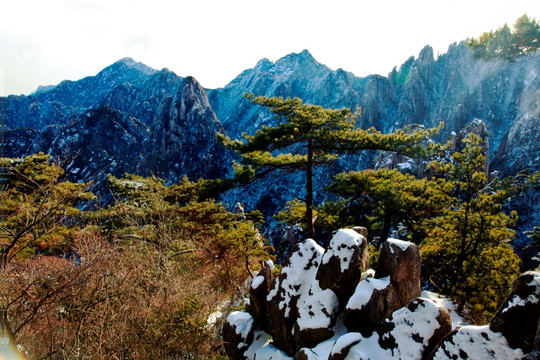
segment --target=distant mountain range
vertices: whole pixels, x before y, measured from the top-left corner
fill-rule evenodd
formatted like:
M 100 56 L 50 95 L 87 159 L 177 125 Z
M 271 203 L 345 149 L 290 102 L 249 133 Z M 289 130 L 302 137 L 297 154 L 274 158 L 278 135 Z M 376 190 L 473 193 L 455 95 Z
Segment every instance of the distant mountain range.
M 76 81 L 64 81 L 54 87 L 43 87 L 29 96 L 11 96 L 0 98 L 0 124 L 5 125 L 3 156 L 18 157 L 42 151 L 66 159 L 66 170 L 70 179 L 76 181 L 94 181 L 96 191 L 104 196 L 107 173 L 118 177 L 126 172 L 146 175 L 155 174 L 170 183 L 176 182 L 185 175 L 192 179 L 222 177 L 229 173 L 234 155 L 224 149 L 215 139 L 215 132 L 225 132 L 236 139 L 244 132 L 252 133 L 260 126 L 274 124 L 277 120 L 245 99 L 244 92 L 267 96 L 300 97 L 304 102 L 334 108 L 363 108 L 357 125 L 363 128 L 375 127 L 385 133 L 416 123 L 432 128 L 442 121 L 446 124 L 439 138 L 444 140 L 478 117 L 489 127 L 490 170 L 496 170 L 502 175 L 509 175 L 525 169 L 540 170 L 540 57 L 534 57 L 514 62 L 477 60 L 464 43 L 450 45 L 447 53 L 435 59 L 431 47 L 425 47 L 417 58 L 411 57 L 387 76 L 373 75 L 361 78 L 341 69 L 333 70 L 317 62 L 307 50 L 286 56 L 274 62 L 263 59 L 252 68 L 244 71 L 225 87 L 217 89 L 205 89 L 192 77 L 181 78 L 167 69 L 156 70 L 129 58 L 120 60 L 93 76 Z M 260 180 L 245 189 L 236 189 L 224 195 L 223 201 L 232 204 L 240 201 L 248 208 L 260 208 L 268 215 L 285 205 L 285 201 L 302 195 L 302 176 L 278 175 L 270 179 Z M 319 184 L 328 183 L 334 174 L 345 169 L 359 169 L 373 167 L 374 153 L 367 153 L 360 156 L 348 156 L 332 168 L 320 170 L 317 174 Z M 540 220 L 540 196 L 535 192 L 522 210 L 521 229 L 528 230 Z M 315 200 L 324 200 L 324 194 L 317 192 Z

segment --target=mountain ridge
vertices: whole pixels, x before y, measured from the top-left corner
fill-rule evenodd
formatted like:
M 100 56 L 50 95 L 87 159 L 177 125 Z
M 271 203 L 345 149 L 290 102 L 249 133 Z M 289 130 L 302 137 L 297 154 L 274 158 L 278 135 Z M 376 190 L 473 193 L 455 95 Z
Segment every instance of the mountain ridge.
M 540 114 L 539 99 L 540 79 L 534 70 L 540 68 L 540 56 L 517 63 L 477 60 L 463 43 L 451 45 L 446 53 L 435 58 L 431 47 L 425 46 L 417 57 L 412 56 L 386 76 L 374 75 L 359 77 L 342 69 L 333 70 L 318 62 L 307 50 L 286 55 L 274 62 L 263 58 L 252 68 L 245 70 L 223 88 L 205 89 L 192 77 L 181 77 L 167 69 L 155 70 L 130 58 L 120 59 L 95 75 L 76 81 L 64 81 L 54 87 L 26 96 L 11 96 L 0 98 L 0 110 L 3 123 L 7 127 L 5 155 L 22 156 L 39 151 L 52 152 L 55 157 L 67 152 L 79 155 L 79 163 L 72 165 L 68 171 L 73 180 L 94 180 L 103 186 L 105 173 L 110 170 L 106 162 L 115 163 L 114 173 L 134 172 L 140 175 L 156 174 L 172 184 L 186 174 L 193 179 L 200 177 L 222 177 L 229 173 L 234 154 L 229 153 L 215 140 L 214 132 L 223 132 L 234 138 L 240 138 L 243 132 L 252 133 L 262 125 L 273 126 L 280 120 L 244 99 L 244 93 L 266 96 L 299 97 L 303 102 L 331 108 L 362 108 L 362 115 L 357 120 L 357 126 L 364 128 L 374 127 L 385 133 L 415 124 L 433 127 L 444 121 L 445 126 L 439 139 L 444 141 L 476 118 L 484 120 L 490 130 L 490 152 L 491 168 L 503 175 L 513 174 L 526 168 L 540 171 Z M 303 182 L 300 175 L 278 175 L 274 178 L 258 182 L 245 189 L 230 191 L 221 199 L 230 205 L 240 201 L 249 209 L 264 207 L 267 217 L 293 197 L 301 197 Z M 90 117 L 101 116 L 122 119 L 128 124 L 126 137 L 109 138 L 118 147 L 100 155 L 97 148 L 90 149 L 91 142 L 99 142 L 98 136 L 83 129 L 89 113 Z M 333 167 L 317 172 L 317 184 L 327 183 L 335 173 L 346 170 L 371 168 L 375 166 L 375 153 L 368 153 L 355 156 L 347 156 Z M 72 130 L 75 122 L 88 139 L 72 142 L 76 138 Z M 326 198 L 319 190 L 315 195 L 318 202 Z M 102 129 L 116 133 L 113 125 Z M 524 227 L 531 226 L 532 220 L 524 220 Z M 93 167 L 91 161 L 96 161 L 101 165 Z M 69 172 L 76 168 L 80 169 L 77 173 Z M 133 138 L 138 145 L 132 146 Z M 540 217 L 533 213 L 532 219 Z

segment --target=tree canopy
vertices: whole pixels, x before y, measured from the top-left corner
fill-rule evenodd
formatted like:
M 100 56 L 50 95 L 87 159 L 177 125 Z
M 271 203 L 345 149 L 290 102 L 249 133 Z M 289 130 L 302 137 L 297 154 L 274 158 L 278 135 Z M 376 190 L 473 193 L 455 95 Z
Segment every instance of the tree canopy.
M 534 55 L 540 46 L 540 24 L 534 19 L 530 18 L 525 14 L 518 19 L 512 29 L 506 24 L 495 31 L 485 32 L 480 37 L 469 39 L 466 44 L 471 47 L 474 52 L 475 57 L 482 58 L 487 60 L 497 58 L 513 61 L 520 57 L 528 55 L 529 56 Z
M 243 140 L 233 140 L 222 134 L 218 134 L 218 138 L 226 147 L 235 151 L 242 157 L 241 164 L 236 164 L 236 179 L 241 179 L 245 183 L 266 175 L 274 170 L 295 171 L 303 171 L 306 175 L 305 222 L 309 237 L 313 237 L 313 169 L 318 166 L 324 166 L 338 159 L 339 154 L 364 150 L 382 150 L 398 152 L 413 156 L 424 155 L 428 149 L 421 144 L 438 130 L 436 129 L 427 130 L 421 129 L 411 133 L 401 130 L 386 135 L 372 128 L 366 130 L 357 128 L 355 118 L 350 109 L 327 109 L 316 105 L 304 104 L 301 99 L 256 97 L 252 94 L 246 96 L 252 103 L 266 108 L 281 122 L 273 127 L 264 126 L 253 135 L 243 134 Z
M 0 233 L 6 237 L 3 241 L 6 245 L 6 254 L 8 262 L 15 257 L 23 257 L 27 254 L 32 254 L 36 251 L 61 251 L 62 246 L 69 241 L 72 231 L 76 226 L 76 222 L 67 220 L 76 218 L 81 211 L 77 206 L 82 201 L 88 201 L 95 197 L 87 190 L 89 183 L 75 183 L 67 181 L 63 178 L 64 170 L 57 164 L 51 161 L 51 155 L 37 154 L 19 160 L 1 159 L 3 167 L 10 167 L 12 177 L 7 191 L 2 192 L 3 219 L 0 225 Z
M 433 172 L 431 178 L 418 179 L 411 175 L 388 169 L 356 171 L 337 175 L 328 189 L 341 197 L 333 206 L 329 205 L 323 209 L 332 211 L 338 226 L 362 225 L 369 228 L 372 239 L 378 239 L 377 243 L 383 242 L 389 235 L 390 228 L 399 232 L 400 238 L 405 238 L 419 245 L 423 260 L 422 272 L 427 284 L 457 300 L 461 306 L 468 306 L 477 319 L 493 314 L 506 295 L 506 290 L 520 270 L 520 261 L 509 244 L 515 235 L 511 229 L 517 218 L 515 211 L 508 215 L 503 212 L 503 204 L 509 193 L 513 195 L 515 190 L 505 179 L 497 183 L 506 185 L 488 184 L 481 138 L 471 133 L 464 138 L 459 151 L 451 153 L 445 146 L 436 155 L 439 159 L 427 165 Z
M 178 184 L 168 185 L 161 179 L 127 174 L 123 178 L 108 177 L 114 201 L 109 206 L 89 209 L 95 196 L 87 190 L 88 184 L 67 182 L 61 166 L 48 155 L 38 154 L 21 159 L 1 159 L 1 165 L 10 169 L 10 185 L 0 193 L 3 218 L 0 224 L 1 244 L 6 252 L 7 263 L 2 274 L 2 326 L 31 358 L 151 359 L 174 358 L 204 358 L 219 357 L 221 340 L 216 330 L 221 327 L 220 320 L 213 313 L 219 309 L 229 309 L 239 294 L 239 289 L 262 262 L 271 258 L 264 239 L 258 231 L 259 213 L 233 214 L 216 201 L 200 199 L 199 192 L 203 182 L 194 183 L 184 177 Z

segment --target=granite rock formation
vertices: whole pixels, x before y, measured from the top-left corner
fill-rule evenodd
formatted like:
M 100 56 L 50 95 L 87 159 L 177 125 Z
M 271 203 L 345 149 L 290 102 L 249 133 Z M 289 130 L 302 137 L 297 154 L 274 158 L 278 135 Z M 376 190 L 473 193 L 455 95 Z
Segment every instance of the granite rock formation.
M 479 326 L 452 324 L 452 317 L 447 309 L 433 300 L 420 297 L 419 269 L 420 261 L 417 248 L 413 244 L 398 240 L 389 240 L 383 246 L 375 276 L 372 270 L 365 271 L 358 277 L 349 273 L 369 255 L 362 245 L 365 238 L 354 230 L 341 229 L 334 234 L 328 249 L 324 250 L 310 239 L 296 245 L 280 275 L 273 280 L 267 266 L 255 277 L 251 286 L 249 312 L 234 312 L 230 314 L 223 329 L 227 353 L 231 359 L 293 359 L 297 360 L 390 359 L 428 360 L 437 359 L 520 359 L 524 356 L 534 359 L 539 350 L 540 336 L 537 331 L 540 318 L 540 272 L 525 273 L 513 282 L 511 293 L 489 325 Z M 351 303 L 371 306 L 370 310 L 346 319 Z M 347 307 L 343 309 L 338 305 L 348 297 Z M 337 279 L 323 288 L 324 279 Z M 348 287 L 340 281 L 346 277 L 351 280 Z M 327 265 L 336 262 L 338 258 L 341 266 Z M 324 272 L 323 278 L 318 272 Z

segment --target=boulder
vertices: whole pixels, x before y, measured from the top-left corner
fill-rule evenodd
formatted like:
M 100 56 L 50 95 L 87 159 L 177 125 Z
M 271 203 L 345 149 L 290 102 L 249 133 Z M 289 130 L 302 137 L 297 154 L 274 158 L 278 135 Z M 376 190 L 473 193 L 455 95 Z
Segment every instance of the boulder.
M 402 306 L 406 306 L 412 300 L 420 296 L 421 292 L 421 258 L 419 248 L 414 243 L 393 239 L 388 239 L 383 245 L 380 253 L 375 278 L 383 278 L 389 276 L 391 284 L 395 287 L 399 301 Z
M 356 359 L 411 359 L 418 360 L 427 359 L 432 351 L 447 334 L 451 331 L 452 325 L 449 312 L 444 308 L 439 306 L 429 299 L 418 298 L 414 300 L 407 306 L 396 311 L 387 319 L 376 325 L 372 333 L 368 335 L 352 332 L 344 335 L 336 341 L 330 353 L 329 359 L 333 360 Z
M 352 229 L 361 235 L 367 240 L 368 238 L 368 232 L 367 228 L 358 226 L 356 226 L 352 228 Z
M 222 332 L 225 350 L 226 350 L 227 354 L 231 360 L 241 360 L 245 358 L 244 354 L 254 340 L 254 319 L 249 313 L 236 311 L 229 314 L 224 325 Z
M 515 349 L 520 348 L 526 353 L 533 351 L 540 317 L 540 272 L 526 272 L 514 280 L 511 287 L 511 292 L 491 321 L 489 327 L 492 331 L 499 332 L 507 339 L 509 346 Z
M 378 267 L 375 274 L 375 278 L 365 278 L 357 285 L 354 293 L 346 304 L 343 316 L 343 322 L 349 331 L 361 332 L 365 337 L 373 330 L 375 325 L 388 317 L 396 310 L 407 305 L 421 294 L 420 277 L 421 258 L 418 247 L 412 243 L 393 239 L 390 239 L 384 243 L 380 253 Z
M 274 279 L 274 277 L 272 273 L 273 265 L 268 263 L 264 263 L 263 267 L 253 280 L 249 290 L 250 300 L 248 307 L 249 312 L 256 320 L 260 329 L 266 331 L 267 329 L 267 313 L 266 300 Z
M 316 275 L 324 250 L 315 241 L 308 239 L 296 245 L 267 297 L 268 325 L 268 332 L 272 335 L 275 346 L 282 350 L 290 356 L 294 356 L 301 347 L 311 347 L 333 336 L 332 328 L 335 323 L 339 306 L 337 296 L 329 289 L 324 290 L 320 288 Z
M 450 333 L 435 350 L 433 354 L 427 359 L 434 360 L 454 360 L 458 359 L 487 360 L 498 360 L 502 359 L 509 360 L 515 360 L 522 359 L 524 355 L 522 349 L 512 349 L 508 344 L 507 340 L 501 333 L 492 331 L 488 325 L 482 326 L 471 326 L 460 326 Z
M 382 321 L 390 315 L 395 310 L 400 307 L 396 292 L 394 287 L 390 282 L 390 277 L 381 279 L 367 278 L 358 284 L 353 294 L 346 305 L 343 315 L 343 322 L 349 331 L 359 332 L 368 337 L 376 324 Z
M 390 350 L 395 358 L 404 359 L 427 359 L 432 352 L 442 340 L 447 335 L 452 331 L 452 322 L 448 310 L 439 306 L 431 300 L 422 298 L 418 298 L 409 303 L 409 305 L 394 312 L 392 316 L 376 327 L 376 331 L 379 336 L 379 345 L 384 350 Z
M 295 355 L 293 359 L 294 360 L 319 360 L 319 356 L 312 350 L 307 348 L 301 348 Z
M 249 347 L 244 353 L 244 359 L 249 360 L 257 359 L 260 360 L 292 360 L 292 358 L 288 356 L 281 350 L 275 347 L 272 341 L 272 337 L 268 333 L 261 331 L 256 330 L 254 336 L 253 343 Z
M 350 285 L 357 284 L 361 279 L 361 274 L 369 268 L 369 255 L 367 249 L 367 239 L 354 229 L 341 229 L 334 234 L 329 244 L 328 248 L 324 254 L 316 276 L 322 289 L 330 289 L 337 295 L 342 309 L 348 300 L 354 292 L 355 287 Z
M 362 341 L 363 337 L 360 333 L 354 332 L 349 332 L 342 336 L 337 339 L 331 350 L 328 360 L 345 360 L 345 359 L 349 353 L 350 349 L 355 345 Z

